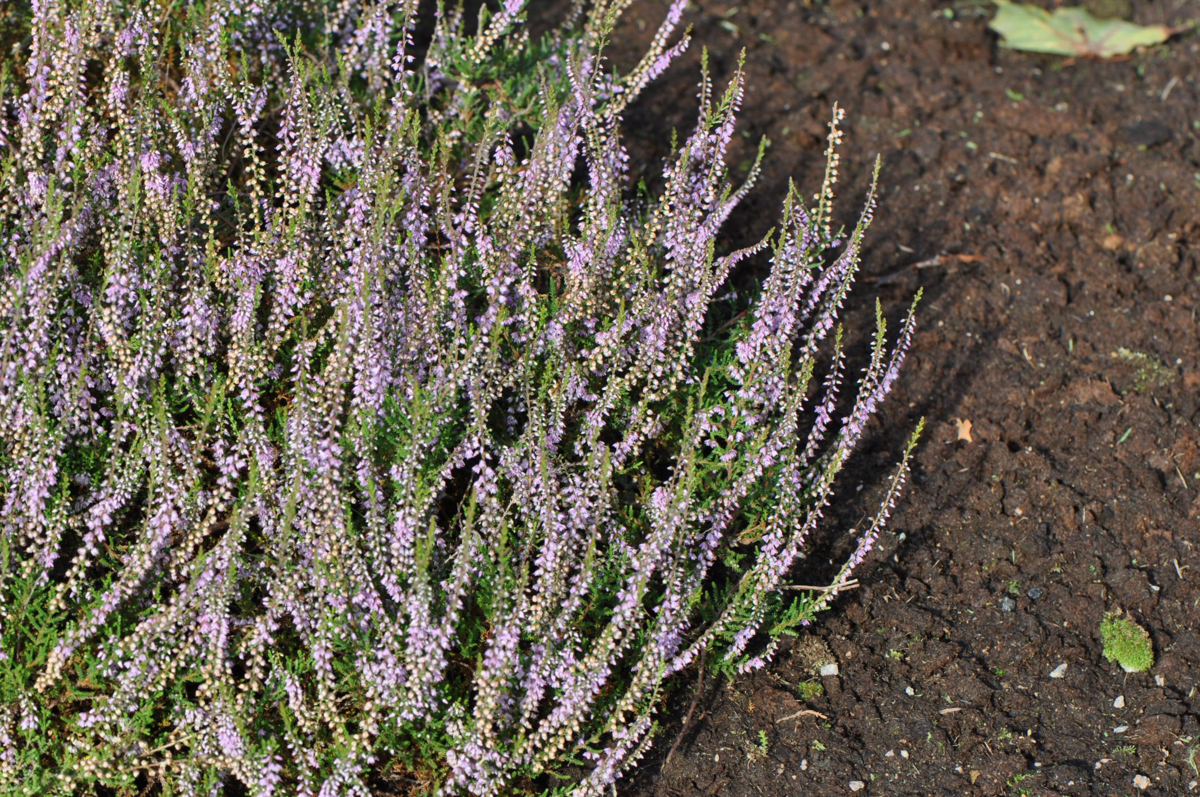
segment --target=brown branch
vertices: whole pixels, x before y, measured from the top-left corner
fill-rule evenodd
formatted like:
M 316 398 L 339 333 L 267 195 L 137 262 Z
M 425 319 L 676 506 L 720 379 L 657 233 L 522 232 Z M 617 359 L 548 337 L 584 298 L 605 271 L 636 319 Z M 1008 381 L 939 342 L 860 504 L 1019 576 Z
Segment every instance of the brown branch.
M 795 719 L 798 719 L 807 716 L 814 716 L 826 720 L 829 718 L 822 713 L 811 709 L 805 709 L 777 720 L 776 723 L 780 723 Z
M 688 711 L 684 718 L 679 735 L 667 755 L 662 766 L 662 770 L 666 770 L 683 739 L 703 691 L 706 650 L 702 650 L 698 663 L 699 675 L 696 691 Z
M 836 594 L 844 591 L 848 591 L 858 587 L 860 582 L 856 579 L 851 579 L 846 581 L 826 586 L 794 585 L 783 585 L 781 589 L 796 591 L 807 591 Z

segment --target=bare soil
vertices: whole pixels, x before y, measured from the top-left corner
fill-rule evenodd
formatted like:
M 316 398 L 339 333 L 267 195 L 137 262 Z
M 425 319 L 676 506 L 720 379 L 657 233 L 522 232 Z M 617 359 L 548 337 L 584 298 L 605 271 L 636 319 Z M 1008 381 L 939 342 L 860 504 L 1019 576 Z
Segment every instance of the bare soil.
M 1200 580 L 1200 355 L 1196 320 L 1200 282 L 1200 39 L 1190 34 L 1121 61 L 1072 61 L 1003 50 L 987 28 L 988 6 L 944 0 L 701 2 L 689 10 L 697 45 L 627 115 L 635 163 L 666 154 L 672 128 L 691 129 L 700 45 L 708 45 L 716 79 L 728 77 L 745 47 L 749 86 L 739 158 L 748 159 L 761 135 L 772 139 L 765 177 L 733 227 L 730 244 L 758 239 L 774 222 L 790 176 L 811 191 L 819 184 L 826 123 L 835 100 L 846 110 L 842 210 L 851 223 L 877 153 L 884 161 L 882 199 L 849 323 L 860 332 L 879 296 L 889 317 L 897 317 L 920 286 L 925 290 L 918 335 L 904 375 L 845 482 L 835 519 L 846 529 L 861 520 L 917 418 L 929 419 L 912 480 L 888 535 L 860 574 L 862 588 L 839 597 L 808 638 L 788 645 L 769 669 L 731 682 L 707 678 L 689 725 L 680 730 L 694 693 L 694 670 L 671 700 L 655 750 L 619 791 L 636 797 L 830 795 L 890 795 L 1130 795 L 1140 774 L 1150 780 L 1149 795 L 1199 794 Z M 1120 610 L 1150 631 L 1157 663 L 1149 673 L 1128 674 L 1103 658 L 1098 625 L 1106 612 Z M 637 6 L 612 49 L 615 61 L 645 45 L 663 9 L 649 0 Z M 1200 17 L 1200 2 L 1134 2 L 1138 22 L 1169 22 Z M 842 550 L 835 535 L 795 573 L 797 583 L 816 583 Z M 813 679 L 804 651 L 815 639 L 831 649 L 840 675 Z M 681 741 L 669 765 L 662 761 L 677 738 Z

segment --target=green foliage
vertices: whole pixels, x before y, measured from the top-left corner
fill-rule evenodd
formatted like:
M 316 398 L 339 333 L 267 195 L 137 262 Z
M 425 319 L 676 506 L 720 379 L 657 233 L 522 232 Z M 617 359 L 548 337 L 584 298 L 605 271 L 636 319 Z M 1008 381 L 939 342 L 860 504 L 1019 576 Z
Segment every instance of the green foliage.
M 796 688 L 796 692 L 799 699 L 804 702 L 810 702 L 824 695 L 825 692 L 823 684 L 817 679 L 800 682 Z
M 1148 632 L 1133 621 L 1116 613 L 1107 613 L 1100 624 L 1100 633 L 1103 644 L 1103 654 L 1106 660 L 1117 663 L 1128 673 L 1148 671 L 1154 664 L 1153 646 Z

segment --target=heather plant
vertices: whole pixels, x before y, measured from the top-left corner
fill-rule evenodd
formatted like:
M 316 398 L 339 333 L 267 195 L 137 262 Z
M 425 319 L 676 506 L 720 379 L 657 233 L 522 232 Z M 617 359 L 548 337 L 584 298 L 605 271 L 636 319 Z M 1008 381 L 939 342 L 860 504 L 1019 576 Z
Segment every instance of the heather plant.
M 490 795 L 547 789 L 598 795 L 641 757 L 653 737 L 655 710 L 672 675 L 705 657 L 734 672 L 764 666 L 780 639 L 822 611 L 873 547 L 905 478 L 907 450 L 873 519 L 855 532 L 853 549 L 826 591 L 784 593 L 791 570 L 831 500 L 834 480 L 896 376 L 913 331 L 911 312 L 890 348 L 881 314 L 866 370 L 849 380 L 838 314 L 856 271 L 875 196 L 851 232 L 833 231 L 840 113 L 832 120 L 826 174 L 811 207 L 791 190 L 775 231 L 755 246 L 721 255 L 717 235 L 758 174 L 735 187 L 724 166 L 744 88 L 740 69 L 723 91 L 702 76 L 696 130 L 677 142 L 656 188 L 632 191 L 619 130 L 624 109 L 690 42 L 677 32 L 686 2 L 672 2 L 647 54 L 627 75 L 612 71 L 601 52 L 625 0 L 578 4 L 545 36 L 531 37 L 518 0 L 472 17 L 446 6 L 419 21 L 414 1 L 148 4 L 136 0 L 41 0 L 6 11 L 3 31 L 14 54 L 0 79 L 0 791 L 21 795 L 155 788 L 165 794 L 368 795 L 382 782 L 415 793 Z M 770 269 L 753 301 L 737 312 L 723 288 L 733 268 L 760 254 Z

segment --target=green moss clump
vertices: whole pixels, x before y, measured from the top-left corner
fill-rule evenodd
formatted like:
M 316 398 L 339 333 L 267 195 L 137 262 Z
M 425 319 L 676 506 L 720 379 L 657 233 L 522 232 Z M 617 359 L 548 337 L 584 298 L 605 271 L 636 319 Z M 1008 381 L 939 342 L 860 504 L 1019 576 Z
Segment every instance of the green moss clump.
M 1154 665 L 1154 657 L 1152 645 L 1148 632 L 1136 623 L 1115 613 L 1107 613 L 1101 624 L 1100 631 L 1103 644 L 1103 654 L 1106 660 L 1116 662 L 1127 672 L 1143 672 L 1148 670 Z
M 1128 365 L 1133 370 L 1133 378 L 1131 388 L 1136 394 L 1142 394 L 1171 383 L 1174 378 L 1174 373 L 1163 361 L 1145 352 L 1131 350 L 1121 347 L 1112 356 Z
M 801 701 L 806 702 L 810 702 L 820 697 L 824 694 L 824 689 L 823 684 L 819 681 L 811 680 L 802 682 L 797 686 L 797 693 Z

